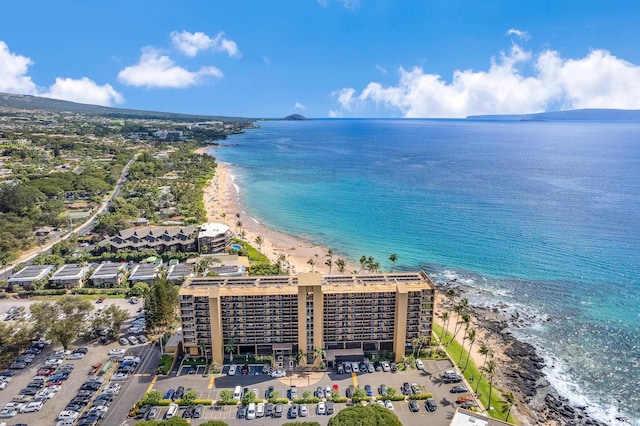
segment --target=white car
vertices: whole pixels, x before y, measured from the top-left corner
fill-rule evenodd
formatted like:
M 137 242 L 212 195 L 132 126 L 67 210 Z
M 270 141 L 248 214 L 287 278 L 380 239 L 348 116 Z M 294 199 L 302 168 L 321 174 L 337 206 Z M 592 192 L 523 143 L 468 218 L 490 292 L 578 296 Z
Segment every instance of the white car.
M 123 381 L 128 379 L 129 375 L 125 373 L 118 373 L 113 376 L 112 376 L 110 380 L 115 381 Z
M 284 370 L 274 370 L 271 374 L 271 376 L 275 378 L 282 377 L 286 377 L 286 371 Z
M 0 381 L 4 382 L 8 382 L 7 383 L 12 381 L 12 377 L 10 376 L 0 376 Z
M 351 365 L 352 367 L 352 371 L 355 373 L 359 373 L 359 368 L 358 363 L 354 362 L 353 361 Z
M 54 397 L 56 393 L 47 389 L 44 389 L 36 393 L 35 397 L 45 397 L 48 399 L 50 399 Z
M 6 418 L 15 417 L 18 413 L 18 411 L 14 409 L 9 408 L 5 408 L 0 411 L 0 418 Z
M 129 336 L 128 339 L 131 344 L 131 345 L 135 345 L 139 344 L 139 343 L 138 339 L 134 336 Z
M 7 384 L 7 382 L 1 381 L 0 382 L 0 390 L 4 390 L 6 388 Z
M 247 410 L 246 417 L 247 420 L 255 419 L 256 417 L 256 406 L 254 403 L 250 403 Z
M 299 413 L 300 417 L 306 417 L 308 414 L 308 410 L 307 405 L 303 404 L 302 403 L 299 407 Z
M 384 372 L 389 372 L 391 370 L 390 365 L 387 361 L 383 361 L 381 364 L 382 368 Z
M 316 408 L 316 412 L 318 415 L 322 415 L 326 414 L 326 406 L 324 402 L 320 401 L 320 403 L 319 401 Z
M 23 403 L 13 402 L 9 402 L 2 408 L 12 410 L 18 410 L 22 408 L 25 404 Z
M 74 420 L 78 418 L 79 417 L 79 413 L 75 411 L 68 410 L 64 410 L 59 413 L 59 414 L 57 418 L 59 420 L 68 420 L 66 419 Z
M 424 364 L 422 360 L 418 359 L 415 360 L 416 368 L 419 370 L 424 370 Z
M 385 403 L 386 408 L 392 411 L 394 410 L 394 408 L 393 404 L 390 400 L 386 400 Z
M 43 403 L 39 401 L 35 401 L 29 403 L 21 408 L 20 411 L 21 413 L 36 412 L 41 410 L 43 406 Z
M 265 404 L 263 403 L 258 403 L 256 406 L 256 417 L 260 418 L 263 417 L 264 417 L 265 409 Z
M 235 365 L 231 365 L 229 369 L 228 374 L 230 376 L 234 376 L 236 374 L 237 370 L 237 366 Z
M 47 390 L 49 390 L 51 392 L 59 392 L 61 389 L 61 385 L 53 385 L 51 386 L 47 386 Z
M 73 353 L 68 356 L 67 355 L 67 360 L 73 360 L 82 359 L 84 356 L 84 354 L 80 353 Z
M 108 355 L 115 356 L 120 356 L 125 354 L 127 352 L 123 349 L 113 349 L 108 352 Z

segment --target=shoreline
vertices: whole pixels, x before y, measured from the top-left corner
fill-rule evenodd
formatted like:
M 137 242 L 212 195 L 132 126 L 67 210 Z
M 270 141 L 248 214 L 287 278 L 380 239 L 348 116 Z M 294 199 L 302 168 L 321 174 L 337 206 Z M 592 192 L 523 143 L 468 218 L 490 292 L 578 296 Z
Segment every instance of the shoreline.
M 255 238 L 259 236 L 264 240 L 259 250 L 273 263 L 277 263 L 278 258 L 284 254 L 285 260 L 284 265 L 289 267 L 290 274 L 315 271 L 325 274 L 329 274 L 329 266 L 325 265 L 329 248 L 324 246 L 318 245 L 269 227 L 252 217 L 244 208 L 240 199 L 239 189 L 234 183 L 235 177 L 232 170 L 232 165 L 215 160 L 217 164 L 214 177 L 209 181 L 204 190 L 204 203 L 208 221 L 223 223 L 235 231 L 237 221 L 242 222 L 241 230 L 245 232 L 245 240 L 258 249 Z M 334 252 L 331 274 L 339 274 L 335 262 L 340 256 Z M 347 271 L 359 269 L 351 260 L 345 258 Z M 207 151 L 211 147 L 201 147 L 195 153 L 210 155 Z M 315 264 L 313 267 L 307 263 L 310 259 L 314 259 Z M 235 216 L 239 213 L 240 217 Z
M 553 390 L 542 370 L 546 364 L 532 345 L 522 342 L 512 335 L 508 328 L 516 321 L 496 307 L 492 309 L 470 306 L 469 310 L 476 333 L 476 342 L 470 357 L 478 367 L 482 366 L 484 357 L 478 351 L 481 341 L 487 344 L 492 352 L 498 370 L 493 380 L 496 391 L 513 392 L 516 402 L 511 413 L 521 425 L 549 425 L 580 424 L 587 419 L 591 425 L 602 426 L 606 424 L 592 418 L 584 407 L 575 407 Z M 208 221 L 226 223 L 234 231 L 236 222 L 241 221 L 246 240 L 256 247 L 255 238 L 260 235 L 263 240 L 260 250 L 271 262 L 276 263 L 279 256 L 284 255 L 291 274 L 313 271 L 326 274 L 330 268 L 325 264 L 328 248 L 271 228 L 256 220 L 244 210 L 240 197 L 239 188 L 234 184 L 233 165 L 216 161 L 217 165 L 214 177 L 204 189 L 204 201 Z M 458 290 L 458 298 L 465 297 L 465 288 L 459 283 L 436 284 L 436 294 L 434 322 L 442 324 L 437 311 L 447 307 L 448 301 L 444 295 L 449 288 Z M 347 258 L 346 271 L 359 270 L 360 266 Z M 201 147 L 195 152 L 210 155 L 207 151 L 211 147 Z M 306 262 L 313 258 L 316 264 L 313 268 Z M 459 333 L 455 340 L 461 343 L 462 337 Z M 333 267 L 332 274 L 338 274 L 337 268 Z M 450 322 L 449 327 L 451 332 L 455 323 Z M 338 256 L 333 254 L 334 265 Z

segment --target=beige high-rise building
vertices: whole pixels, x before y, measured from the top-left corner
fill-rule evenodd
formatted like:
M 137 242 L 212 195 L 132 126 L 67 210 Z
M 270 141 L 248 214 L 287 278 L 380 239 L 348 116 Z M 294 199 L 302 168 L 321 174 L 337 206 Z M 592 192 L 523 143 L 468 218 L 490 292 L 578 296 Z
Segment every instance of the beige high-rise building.
M 351 275 L 323 275 L 316 273 L 303 273 L 293 276 L 265 276 L 188 278 L 180 289 L 180 312 L 182 323 L 183 347 L 188 354 L 206 356 L 221 365 L 225 354 L 231 353 L 235 356 L 246 354 L 274 355 L 278 364 L 298 361 L 301 365 L 320 364 L 319 350 L 323 350 L 327 360 L 331 361 L 335 355 L 346 354 L 393 352 L 397 361 L 411 348 L 412 339 L 421 336 L 431 337 L 435 288 L 429 277 L 423 272 Z

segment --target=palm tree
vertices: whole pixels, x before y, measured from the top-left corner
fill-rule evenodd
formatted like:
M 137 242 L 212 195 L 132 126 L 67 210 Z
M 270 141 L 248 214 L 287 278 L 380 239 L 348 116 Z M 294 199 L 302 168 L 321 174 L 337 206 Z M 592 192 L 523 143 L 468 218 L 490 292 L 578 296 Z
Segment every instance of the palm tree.
M 447 324 L 450 316 L 448 312 L 443 312 L 441 315 L 441 316 L 443 323 L 442 331 L 440 337 L 440 342 L 442 343 L 443 338 L 445 334 L 447 328 Z
M 233 353 L 235 350 L 235 346 L 236 344 L 235 339 L 232 338 L 226 342 L 224 346 L 224 351 L 230 355 L 230 360 L 232 363 L 233 359 Z
M 471 323 L 471 315 L 466 312 L 462 314 L 461 319 L 456 326 L 452 340 L 453 341 L 456 337 L 458 333 L 458 332 L 462 330 L 462 326 L 458 328 L 458 324 L 459 325 L 465 324 L 465 333 L 467 332 L 466 331 L 469 327 Z M 466 334 L 463 338 L 462 346 L 464 346 L 464 340 L 466 340 Z
M 415 337 L 411 339 L 411 344 L 413 348 L 413 357 L 415 358 L 417 357 L 416 353 L 419 352 L 418 350 L 420 343 L 420 339 L 417 337 Z
M 466 321 L 470 321 L 469 315 L 467 313 L 468 303 L 468 299 L 462 299 L 458 304 L 453 307 L 453 311 L 457 314 L 457 319 L 453 335 L 451 342 L 454 340 L 459 330 L 463 323 L 466 323 Z M 469 318 L 465 319 L 465 315 Z M 459 320 L 462 316 L 462 321 Z
M 501 409 L 502 414 L 506 413 L 506 417 L 505 421 L 508 422 L 511 410 L 515 404 L 515 398 L 512 392 L 508 392 L 508 393 L 503 394 L 504 400 L 501 401 L 503 405 Z
M 284 273 L 284 264 L 286 261 L 286 255 L 284 254 L 280 254 L 277 259 L 277 264 L 279 268 L 281 273 Z
M 392 261 L 393 265 L 392 264 L 391 272 L 393 272 L 396 265 L 396 264 L 398 257 L 396 253 L 392 253 L 389 257 L 389 260 Z
M 307 264 L 311 265 L 311 272 L 314 272 L 315 260 L 312 258 L 310 258 L 307 262 Z
M 318 358 L 319 358 L 324 361 L 324 357 L 326 356 L 326 353 L 324 349 L 322 348 L 315 348 L 314 356 L 314 360 Z
M 342 274 L 344 271 L 346 266 L 346 262 L 345 259 L 339 258 L 336 261 L 336 265 L 338 269 L 338 271 Z
M 468 349 L 467 356 L 464 368 L 462 372 L 463 374 L 466 370 L 469 364 L 469 359 L 472 349 L 474 343 L 476 338 L 476 333 L 475 329 L 472 328 L 467 331 L 467 338 L 470 342 L 469 348 Z
M 496 366 L 493 360 L 489 360 L 486 367 L 486 375 L 489 382 L 490 387 L 489 390 L 489 396 L 487 404 L 487 410 L 491 410 L 492 409 L 491 405 L 492 387 L 494 377 L 496 370 Z
M 462 356 L 463 356 L 464 349 L 464 345 L 466 340 L 468 336 L 467 332 L 471 323 L 471 318 L 470 316 L 466 317 L 468 318 L 465 322 L 465 318 L 463 315 L 463 320 L 465 323 L 465 332 L 463 336 L 463 339 L 461 343 L 462 350 L 460 352 L 460 356 L 458 362 L 458 364 L 460 364 Z
M 329 274 L 331 274 L 331 270 L 332 268 L 334 251 L 332 249 L 328 249 L 326 256 L 328 257 L 327 261 L 325 261 L 325 265 L 329 266 Z
M 237 219 L 240 219 L 241 216 L 239 212 L 238 211 L 235 215 Z
M 480 347 L 479 349 L 479 353 L 484 356 L 483 364 L 480 370 L 481 372 L 484 371 L 485 366 L 487 361 L 487 357 L 492 354 L 492 353 L 488 345 L 484 342 L 482 342 Z M 475 389 L 474 391 L 476 394 L 481 380 L 479 379 Z
M 259 235 L 255 238 L 254 242 L 258 245 L 259 249 L 259 251 L 262 252 L 262 245 L 264 242 L 263 237 L 260 235 Z
M 239 233 L 241 228 L 242 228 L 243 225 L 241 221 L 238 220 L 236 223 L 237 232 Z
M 359 259 L 360 265 L 361 263 L 361 268 L 360 273 L 364 273 L 365 265 L 367 261 L 366 255 L 365 257 L 364 255 Z
M 222 214 L 221 212 L 221 217 L 222 219 L 224 224 L 226 224 L 226 214 L 224 211 Z

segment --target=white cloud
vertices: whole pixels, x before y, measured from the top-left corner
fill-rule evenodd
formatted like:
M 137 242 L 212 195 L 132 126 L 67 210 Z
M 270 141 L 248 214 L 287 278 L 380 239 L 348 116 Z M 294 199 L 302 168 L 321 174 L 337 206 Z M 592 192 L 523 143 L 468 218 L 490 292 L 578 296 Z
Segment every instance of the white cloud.
M 296 102 L 294 106 L 294 109 L 304 110 L 306 107 L 302 104 L 298 102 Z
M 178 65 L 168 57 L 151 48 L 145 48 L 138 62 L 134 65 L 126 67 L 119 72 L 118 79 L 122 83 L 133 86 L 141 86 L 149 88 L 184 88 L 189 87 L 203 83 L 208 76 L 220 78 L 224 74 L 217 68 L 212 66 L 202 67 L 197 71 L 190 71 Z
M 33 63 L 30 58 L 11 53 L 5 42 L 0 41 L 0 92 L 5 92 L 46 97 L 90 104 L 109 106 L 115 103 L 122 103 L 125 98 L 109 84 L 99 85 L 85 76 L 79 79 L 57 77 L 54 84 L 47 89 L 38 88 L 31 78 L 27 75 L 29 67 Z
M 360 0 L 337 0 L 348 10 L 353 11 L 359 8 L 360 4 Z M 317 0 L 318 4 L 323 7 L 326 8 L 328 3 L 328 0 Z
M 328 117 L 331 118 L 338 118 L 343 117 L 343 113 L 339 111 L 330 109 L 332 110 L 329 110 Z
M 379 72 L 380 70 L 380 73 L 384 75 L 387 74 L 387 70 L 379 65 L 376 65 L 376 68 Z
M 514 35 L 521 39 L 526 41 L 530 39 L 530 36 L 528 32 L 512 28 L 506 32 L 506 36 L 510 36 Z
M 397 85 L 385 87 L 377 82 L 371 82 L 358 94 L 354 88 L 344 88 L 332 94 L 342 106 L 340 110 L 362 112 L 370 103 L 400 112 L 407 117 L 462 117 L 479 114 L 500 114 L 542 112 L 549 109 L 604 108 L 640 109 L 640 67 L 618 58 L 605 50 L 594 50 L 581 59 L 562 59 L 558 52 L 547 50 L 536 56 L 514 44 L 509 52 L 491 60 L 490 68 L 485 71 L 455 70 L 451 82 L 444 81 L 440 75 L 426 73 L 419 66 L 409 70 L 399 69 L 400 78 Z M 528 76 L 524 75 L 523 69 L 532 69 Z
M 76 102 L 97 105 L 109 106 L 113 104 L 121 104 L 124 100 L 123 96 L 119 93 L 109 84 L 99 85 L 86 77 L 79 79 L 63 78 L 57 77 L 55 83 L 51 86 L 47 92 L 39 94 L 40 96 L 71 101 Z
M 197 55 L 200 51 L 211 50 L 218 52 L 225 52 L 232 57 L 240 57 L 241 54 L 236 43 L 232 40 L 224 38 L 224 32 L 220 32 L 213 38 L 202 32 L 191 33 L 184 30 L 181 32 L 175 31 L 171 33 L 172 44 L 182 53 L 188 56 L 193 57 Z
M 6 43 L 0 40 L 0 92 L 5 92 L 21 94 L 37 95 L 37 89 L 35 84 L 27 74 L 29 66 L 32 65 L 31 59 L 23 56 L 11 53 Z

